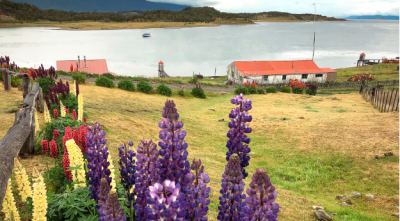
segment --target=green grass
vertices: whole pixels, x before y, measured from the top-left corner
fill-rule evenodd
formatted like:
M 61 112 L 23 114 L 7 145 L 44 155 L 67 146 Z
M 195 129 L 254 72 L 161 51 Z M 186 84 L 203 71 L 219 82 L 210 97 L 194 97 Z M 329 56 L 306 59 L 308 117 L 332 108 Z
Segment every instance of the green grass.
M 399 64 L 378 64 L 376 65 L 372 65 L 366 66 L 356 67 L 341 69 L 336 69 L 337 73 L 337 81 L 335 82 L 347 82 L 348 79 L 353 76 L 359 73 L 366 73 L 364 72 L 370 73 L 377 78 L 376 79 L 375 81 L 382 81 L 399 80 L 399 72 L 395 70 L 398 65 L 399 67 Z

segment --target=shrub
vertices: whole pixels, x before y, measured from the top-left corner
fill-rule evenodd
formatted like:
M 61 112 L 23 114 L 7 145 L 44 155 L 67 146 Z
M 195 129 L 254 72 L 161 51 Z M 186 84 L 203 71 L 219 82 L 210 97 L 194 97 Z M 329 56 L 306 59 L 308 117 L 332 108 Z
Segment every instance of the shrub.
M 273 87 L 274 86 L 270 86 L 266 88 L 266 93 L 276 93 L 277 92 L 277 88 Z
M 258 91 L 256 87 L 249 86 L 249 93 L 252 94 L 257 94 L 258 92 Z
M 46 184 L 48 188 L 56 193 L 61 193 L 65 191 L 67 186 L 68 185 L 72 183 L 67 179 L 65 179 L 65 175 L 63 166 L 62 161 L 58 160 L 56 160 L 56 166 L 50 168 L 45 171 L 44 177 Z
M 183 84 L 183 82 L 179 80 L 174 80 L 173 83 L 178 84 Z
M 295 94 L 303 94 L 304 89 L 302 87 L 298 87 L 294 86 L 296 87 L 292 88 L 292 92 Z
M 153 88 L 151 84 L 145 81 L 140 81 L 137 85 L 138 90 L 144 93 L 149 94 L 152 92 Z
M 261 88 L 257 88 L 257 93 L 260 94 L 265 94 L 265 91 Z
M 84 84 L 86 81 L 86 76 L 82 73 L 73 73 L 72 76 L 73 80 L 77 81 L 79 84 Z
M 234 92 L 234 93 L 238 95 L 242 93 L 244 95 L 248 95 L 250 94 L 249 89 L 248 87 L 244 87 L 240 86 L 241 87 L 236 88 Z
M 49 93 L 48 88 L 48 86 L 53 87 L 55 80 L 53 77 L 50 81 L 50 78 L 47 74 L 47 76 L 43 78 L 44 77 L 41 77 L 37 78 L 36 82 L 40 84 L 38 85 L 42 88 L 42 92 L 45 94 L 48 94 Z
M 56 70 L 55 72 L 57 75 L 70 76 L 71 74 L 71 73 L 60 70 Z
M 191 84 L 196 84 L 197 82 L 197 75 L 194 75 L 190 81 L 188 82 Z
M 4 73 L 0 73 L 0 81 L 3 81 L 4 79 Z
M 309 84 L 308 86 L 307 84 L 306 94 L 311 95 L 316 95 L 318 86 L 316 85 Z
M 18 77 L 12 76 L 11 77 L 11 86 L 13 87 L 17 87 L 22 85 L 22 79 Z
M 196 84 L 196 87 L 193 88 L 191 92 L 192 95 L 198 98 L 206 98 L 206 96 L 200 84 Z
M 171 97 L 172 92 L 170 88 L 163 84 L 159 85 L 157 88 L 157 92 L 161 94 L 169 97 L 170 95 Z
M 86 73 L 86 77 L 91 77 L 96 78 L 101 77 L 99 76 L 101 75 L 97 74 Z
M 59 94 L 58 96 L 58 100 L 61 101 L 62 101 L 63 105 L 68 109 L 71 114 L 73 110 L 79 111 L 78 110 L 78 100 L 74 94 L 70 93 L 68 94 L 66 94 L 66 98 L 64 99 L 62 95 L 63 94 Z M 53 105 L 52 103 L 51 105 Z M 58 103 L 57 105 L 59 105 Z M 51 110 L 50 112 L 52 112 Z M 53 106 L 52 107 L 53 109 Z
M 101 75 L 105 77 L 106 77 L 112 80 L 115 80 L 117 78 L 115 76 L 109 73 L 105 73 Z
M 280 92 L 286 93 L 290 93 L 291 92 L 291 88 L 287 86 L 283 86 L 280 88 Z
M 149 79 L 140 77 L 129 77 L 130 80 L 135 81 L 144 81 L 149 82 Z
M 96 85 L 99 86 L 111 88 L 114 88 L 115 86 L 114 82 L 110 79 L 104 76 L 97 78 L 95 82 Z
M 124 81 L 120 81 L 118 84 L 118 88 L 129 91 L 135 91 L 135 87 L 133 83 L 129 80 L 122 80 Z

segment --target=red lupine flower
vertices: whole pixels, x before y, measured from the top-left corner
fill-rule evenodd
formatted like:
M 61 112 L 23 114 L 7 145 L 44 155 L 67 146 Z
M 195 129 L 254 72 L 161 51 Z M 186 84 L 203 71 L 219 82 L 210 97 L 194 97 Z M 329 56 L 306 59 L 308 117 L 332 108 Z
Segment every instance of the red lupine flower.
M 67 153 L 67 151 L 66 144 L 65 146 L 67 140 L 70 140 L 65 136 L 63 136 L 63 143 L 64 153 Z
M 22 73 L 20 69 L 19 71 L 20 75 Z
M 8 68 L 8 64 L 7 63 L 5 64 L 6 68 Z
M 83 121 L 86 122 L 87 120 L 87 118 L 85 117 L 83 117 Z
M 47 154 L 48 150 L 48 144 L 47 140 L 43 140 L 42 143 L 42 152 L 46 154 Z
M 71 116 L 71 118 L 75 121 L 77 117 L 76 111 L 74 109 L 73 112 Z
M 4 68 L 4 65 L 2 65 L 2 68 Z
M 81 147 L 81 152 L 85 154 L 88 148 L 87 148 L 86 144 L 87 138 L 85 136 L 87 132 L 87 127 L 86 125 L 83 125 L 79 126 L 80 137 Z
M 66 114 L 69 114 L 69 112 L 68 108 L 65 107 Z
M 34 70 L 31 66 L 31 71 L 35 71 Z
M 72 176 L 71 171 L 67 171 L 70 166 L 70 162 L 69 159 L 68 154 L 69 153 L 65 152 L 64 151 L 63 162 L 64 171 L 66 179 L 72 182 Z
M 55 141 L 53 139 L 50 143 L 50 155 L 54 158 L 55 158 L 56 160 L 58 151 L 57 149 L 57 145 Z
M 75 127 L 74 126 L 73 134 L 73 138 L 77 146 L 78 145 L 79 147 L 79 132 L 77 128 Z
M 53 134 L 54 138 L 52 139 L 56 140 L 60 134 L 58 130 L 59 129 L 54 129 Z
M 26 70 L 22 69 L 22 73 L 25 73 L 25 71 Z
M 54 109 L 54 117 L 57 121 L 58 119 L 58 111 L 55 107 Z
M 72 131 L 70 127 L 69 126 L 65 128 L 65 135 L 68 140 L 71 139 L 72 139 Z
M 71 64 L 70 68 L 70 72 L 74 71 L 73 70 L 73 65 Z

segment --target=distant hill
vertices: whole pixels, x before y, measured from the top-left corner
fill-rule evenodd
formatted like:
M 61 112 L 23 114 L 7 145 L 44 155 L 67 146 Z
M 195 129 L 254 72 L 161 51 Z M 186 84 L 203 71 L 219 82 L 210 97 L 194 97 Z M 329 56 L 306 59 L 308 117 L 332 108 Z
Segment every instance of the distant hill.
M 399 16 L 389 15 L 385 16 L 387 15 L 362 15 L 360 16 L 351 16 L 344 18 L 347 19 L 377 19 L 394 20 L 399 20 Z
M 12 2 L 21 3 L 27 3 L 35 6 L 41 9 L 54 9 L 66 11 L 83 12 L 92 12 L 96 10 L 98 12 L 105 12 L 128 11 L 136 10 L 145 11 L 160 10 L 160 9 L 164 10 L 179 11 L 190 6 L 186 5 L 179 5 L 175 4 L 165 3 L 152 2 L 144 0 L 116 0 L 112 1 L 108 0 L 12 0 Z

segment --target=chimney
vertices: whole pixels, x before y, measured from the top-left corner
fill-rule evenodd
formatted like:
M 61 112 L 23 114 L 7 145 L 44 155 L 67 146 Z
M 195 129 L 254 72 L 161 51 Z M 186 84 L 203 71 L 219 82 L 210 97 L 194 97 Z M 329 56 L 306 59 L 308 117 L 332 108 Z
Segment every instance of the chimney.
M 84 56 L 84 65 L 86 68 L 86 56 Z
M 257 66 L 256 69 L 255 75 L 257 75 Z
M 78 56 L 78 67 L 80 67 L 80 56 Z

